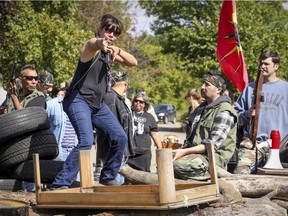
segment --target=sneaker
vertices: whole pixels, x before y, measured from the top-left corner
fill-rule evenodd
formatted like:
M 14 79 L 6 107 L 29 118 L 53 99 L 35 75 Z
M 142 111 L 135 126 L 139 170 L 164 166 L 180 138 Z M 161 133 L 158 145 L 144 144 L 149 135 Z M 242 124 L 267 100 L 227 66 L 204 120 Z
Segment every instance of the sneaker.
M 122 184 L 120 183 L 115 179 L 111 180 L 105 179 L 100 179 L 99 182 L 100 184 L 110 186 L 119 186 Z
M 50 190 L 58 190 L 69 189 L 69 187 L 67 186 L 52 186 L 51 185 Z

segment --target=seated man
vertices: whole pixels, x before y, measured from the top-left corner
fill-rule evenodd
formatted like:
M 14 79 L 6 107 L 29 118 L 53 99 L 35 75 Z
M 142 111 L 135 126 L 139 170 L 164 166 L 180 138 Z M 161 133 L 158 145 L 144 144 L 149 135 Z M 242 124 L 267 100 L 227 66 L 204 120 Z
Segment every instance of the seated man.
M 191 128 L 189 133 L 188 133 L 186 141 L 181 149 L 173 150 L 174 156 L 174 169 L 175 177 L 183 179 L 189 179 L 200 180 L 207 179 L 208 169 L 208 158 L 205 145 L 212 141 L 214 144 L 216 165 L 222 168 L 226 169 L 227 165 L 235 150 L 236 146 L 237 113 L 231 105 L 230 102 L 230 98 L 222 95 L 226 87 L 226 83 L 222 74 L 216 71 L 211 71 L 205 76 L 201 90 L 201 94 L 205 101 L 196 108 L 192 115 L 190 115 L 188 120 L 190 123 Z

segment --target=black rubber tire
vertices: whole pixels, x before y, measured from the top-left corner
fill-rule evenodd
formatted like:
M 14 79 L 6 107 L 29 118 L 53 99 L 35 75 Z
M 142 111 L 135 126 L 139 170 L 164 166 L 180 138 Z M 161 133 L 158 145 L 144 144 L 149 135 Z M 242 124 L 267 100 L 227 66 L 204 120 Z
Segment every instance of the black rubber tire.
M 15 179 L 0 179 L 0 190 L 11 192 L 17 192 L 15 191 L 23 190 L 22 183 L 23 182 Z
M 176 122 L 176 117 L 174 117 L 172 121 L 172 124 L 175 124 Z
M 63 169 L 64 161 L 48 160 L 40 160 L 40 170 L 41 182 L 44 183 L 52 183 L 54 180 L 57 174 Z M 11 177 L 15 179 L 26 181 L 34 181 L 34 175 L 33 160 L 29 160 L 22 163 L 15 168 L 12 172 Z
M 19 110 L 14 111 L 6 114 L 0 115 L 0 146 L 4 144 L 6 140 L 7 141 L 11 139 L 32 131 L 43 129 L 49 129 L 50 127 L 50 123 L 45 109 L 41 107 L 27 107 L 27 108 Z
M 39 159 L 53 159 L 57 157 L 59 152 L 57 142 L 55 137 L 53 133 L 49 130 L 39 130 L 37 131 L 31 132 L 28 134 L 17 137 L 7 143 L 0 145 L 0 172 L 10 168 L 27 160 L 32 160 L 33 154 L 35 153 L 39 153 Z
M 165 116 L 164 117 L 163 123 L 166 124 L 168 123 L 168 118 L 169 117 Z

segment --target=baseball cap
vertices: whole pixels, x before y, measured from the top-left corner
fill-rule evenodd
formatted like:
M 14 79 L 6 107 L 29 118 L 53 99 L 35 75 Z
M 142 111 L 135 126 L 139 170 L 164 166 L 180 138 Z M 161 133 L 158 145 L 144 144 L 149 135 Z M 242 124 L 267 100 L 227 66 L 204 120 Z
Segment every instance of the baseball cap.
M 114 82 L 121 82 L 126 81 L 128 80 L 128 76 L 127 72 L 115 71 L 116 72 L 112 72 L 111 74 L 112 78 L 116 81 Z
M 39 73 L 39 77 L 40 81 L 41 81 L 45 84 L 48 85 L 53 86 L 54 79 L 52 74 L 47 71 L 43 71 Z

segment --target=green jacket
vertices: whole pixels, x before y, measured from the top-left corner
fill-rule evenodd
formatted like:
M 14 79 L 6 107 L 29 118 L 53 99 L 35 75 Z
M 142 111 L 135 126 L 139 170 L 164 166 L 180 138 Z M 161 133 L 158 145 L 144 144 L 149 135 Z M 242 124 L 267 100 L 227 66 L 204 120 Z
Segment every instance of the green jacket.
M 229 132 L 227 137 L 219 148 L 215 148 L 215 153 L 216 165 L 222 168 L 226 168 L 226 167 L 234 152 L 236 147 L 236 143 L 237 121 L 237 114 L 233 107 L 230 105 L 229 101 L 224 97 L 220 96 L 216 101 L 206 106 L 201 106 L 197 108 L 198 110 L 193 113 L 195 113 L 194 120 L 198 119 L 198 122 L 194 123 L 195 132 L 194 130 L 191 146 L 195 146 L 200 144 L 204 139 L 208 139 L 210 133 L 213 126 L 216 115 L 220 112 L 225 111 L 229 111 L 234 118 L 234 123 L 231 128 Z M 199 117 L 197 118 L 197 112 Z M 199 115 L 200 113 L 201 117 Z

